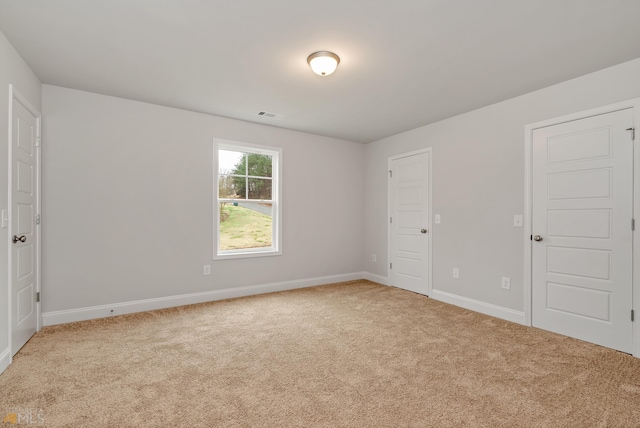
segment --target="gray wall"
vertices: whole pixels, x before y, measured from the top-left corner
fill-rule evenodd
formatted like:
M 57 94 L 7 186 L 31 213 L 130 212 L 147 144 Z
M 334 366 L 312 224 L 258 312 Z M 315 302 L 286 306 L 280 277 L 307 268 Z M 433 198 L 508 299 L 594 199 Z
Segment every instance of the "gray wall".
M 8 111 L 9 84 L 13 84 L 16 89 L 36 108 L 41 109 L 41 85 L 38 79 L 7 40 L 5 36 L 0 31 L 0 209 L 8 210 L 8 128 L 9 124 Z M 8 229 L 0 229 L 0 358 L 7 352 L 9 347 L 8 334 L 9 330 L 8 281 Z
M 357 272 L 362 272 L 364 145 L 282 129 L 53 86 L 43 85 L 43 312 L 48 312 L 215 290 Z M 283 148 L 283 255 L 250 259 L 212 261 L 213 181 L 212 173 L 213 137 Z M 212 276 L 203 276 L 203 264 L 212 264 Z
M 531 93 L 366 145 L 365 162 L 365 208 L 364 269 L 374 275 L 387 276 L 387 160 L 390 156 L 427 147 L 433 147 L 433 213 L 442 215 L 442 224 L 433 224 L 433 289 L 517 311 L 524 311 L 523 282 L 524 271 L 523 228 L 513 228 L 513 214 L 524 214 L 524 125 L 640 96 L 640 59 L 632 61 Z M 502 290 L 500 282 L 502 276 L 511 277 L 511 290 Z M 460 268 L 460 279 L 452 279 L 452 267 Z M 371 261 L 371 254 L 377 254 L 377 264 Z

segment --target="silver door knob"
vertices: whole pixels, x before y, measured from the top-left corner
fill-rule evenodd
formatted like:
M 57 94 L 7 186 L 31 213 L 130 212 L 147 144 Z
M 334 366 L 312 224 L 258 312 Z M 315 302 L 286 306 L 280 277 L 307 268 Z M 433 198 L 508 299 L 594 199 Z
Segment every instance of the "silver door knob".
M 13 243 L 21 242 L 25 243 L 27 239 L 25 235 L 20 236 L 14 235 L 13 238 Z
M 423 234 L 427 233 L 427 229 L 421 229 L 421 233 Z
M 533 238 L 534 241 L 541 241 L 543 240 L 542 236 L 538 235 L 534 235 Z

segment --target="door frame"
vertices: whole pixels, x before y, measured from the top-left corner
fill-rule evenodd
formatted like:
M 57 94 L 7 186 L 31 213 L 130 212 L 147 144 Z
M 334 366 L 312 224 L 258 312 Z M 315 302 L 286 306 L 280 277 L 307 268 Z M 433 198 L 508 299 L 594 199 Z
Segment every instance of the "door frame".
M 392 162 L 399 159 L 425 153 L 429 155 L 427 163 L 428 167 L 428 172 L 427 201 L 428 207 L 427 211 L 428 243 L 428 255 L 427 260 L 428 264 L 427 287 L 427 296 L 431 296 L 433 287 L 432 254 L 433 233 L 432 220 L 432 174 L 433 154 L 432 147 L 425 148 L 388 157 L 387 180 L 387 220 L 391 217 L 392 198 L 391 189 L 392 191 L 391 181 L 389 176 L 389 172 L 392 168 Z M 393 286 L 393 273 L 390 267 L 392 253 L 391 240 L 392 227 L 389 221 L 387 221 L 387 276 L 389 285 Z
M 12 276 L 13 272 L 12 261 L 12 242 L 10 237 L 13 221 L 12 215 L 13 193 L 12 189 L 13 183 L 12 175 L 13 173 L 13 120 L 14 104 L 16 101 L 23 105 L 29 112 L 35 116 L 37 127 L 35 154 L 37 164 L 35 174 L 36 172 L 35 188 L 37 193 L 35 215 L 41 214 L 41 113 L 11 84 L 9 84 L 9 115 L 8 138 L 8 232 L 7 236 L 8 254 L 8 331 L 9 348 L 11 359 L 13 354 L 12 343 L 12 316 L 13 312 L 12 303 L 12 295 L 13 285 Z M 41 292 L 41 222 L 35 225 L 37 250 L 36 251 L 36 292 Z M 41 307 L 42 299 L 36 303 L 36 331 L 40 330 L 43 324 Z
M 532 326 L 532 244 L 531 237 L 532 233 L 533 199 L 533 132 L 537 129 L 608 113 L 633 108 L 633 125 L 636 133 L 633 145 L 633 212 L 633 218 L 637 218 L 640 211 L 640 150 L 637 149 L 637 145 L 640 140 L 640 98 L 632 99 L 591 109 L 533 123 L 525 126 L 525 159 L 524 168 L 525 172 L 524 225 L 523 231 L 524 251 L 524 303 L 525 325 Z M 633 260 L 632 267 L 632 308 L 637 311 L 640 307 L 640 281 L 635 273 L 640 271 L 640 261 L 636 254 L 636 248 L 640 248 L 640 234 L 636 232 L 633 236 L 632 245 Z M 633 356 L 640 358 L 640 318 L 633 322 L 632 333 L 632 342 Z

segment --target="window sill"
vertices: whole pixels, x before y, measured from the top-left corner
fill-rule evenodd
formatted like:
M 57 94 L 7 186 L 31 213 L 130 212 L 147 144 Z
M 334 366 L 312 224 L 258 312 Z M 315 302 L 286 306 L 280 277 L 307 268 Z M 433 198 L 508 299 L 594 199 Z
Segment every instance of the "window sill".
M 253 251 L 239 252 L 219 253 L 213 256 L 213 260 L 224 260 L 246 258 L 251 258 L 262 257 L 277 256 L 282 255 L 282 250 L 269 250 L 267 251 Z

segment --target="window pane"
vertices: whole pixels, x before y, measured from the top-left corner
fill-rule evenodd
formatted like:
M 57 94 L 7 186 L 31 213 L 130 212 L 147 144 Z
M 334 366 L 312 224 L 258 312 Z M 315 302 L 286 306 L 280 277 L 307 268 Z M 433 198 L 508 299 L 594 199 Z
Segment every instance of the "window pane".
M 248 180 L 248 199 L 254 199 L 271 200 L 272 196 L 272 179 L 250 178 Z
M 236 169 L 240 168 L 242 170 L 241 174 L 245 174 L 244 169 L 244 165 L 247 165 L 243 161 L 244 153 L 235 151 L 219 150 L 218 153 L 218 160 L 219 174 L 226 174 L 235 173 Z
M 237 191 L 236 181 L 237 177 L 235 177 L 224 175 L 220 175 L 219 178 L 219 184 L 218 182 L 219 187 L 218 194 L 219 198 L 237 198 L 236 189 Z M 244 181 L 244 179 L 241 180 Z
M 280 202 L 274 198 L 279 198 L 278 188 L 281 177 L 280 157 L 281 149 L 245 144 L 224 140 L 215 140 L 218 170 L 214 173 L 218 188 L 215 204 L 218 211 L 215 227 L 215 235 L 216 241 L 214 259 L 253 257 L 280 255 L 282 251 L 280 245 L 281 228 L 277 207 Z
M 219 207 L 220 213 L 219 217 L 220 221 L 219 228 L 220 235 L 219 250 L 226 250 L 244 249 L 272 247 L 272 204 L 238 201 L 240 202 L 220 202 Z
M 272 177 L 272 157 L 267 155 L 258 154 L 252 153 L 248 153 L 247 156 L 249 169 L 247 175 L 251 176 L 264 177 Z

